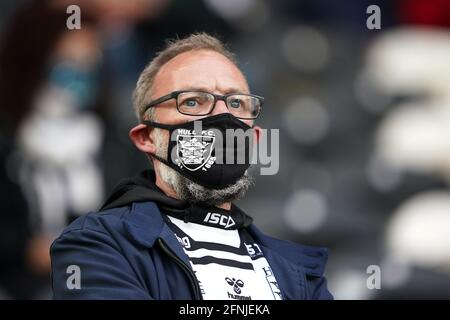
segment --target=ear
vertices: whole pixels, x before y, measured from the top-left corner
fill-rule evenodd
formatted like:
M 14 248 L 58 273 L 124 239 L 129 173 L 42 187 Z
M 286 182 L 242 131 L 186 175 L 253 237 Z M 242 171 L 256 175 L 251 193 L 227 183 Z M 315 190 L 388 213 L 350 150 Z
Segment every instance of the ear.
M 254 132 L 253 130 L 254 134 L 254 142 L 258 144 L 260 139 L 262 135 L 262 128 L 259 126 L 255 125 L 253 126 Z
M 152 154 L 156 153 L 156 146 L 153 139 L 151 135 L 153 128 L 149 127 L 144 124 L 139 124 L 130 130 L 129 136 L 132 141 L 139 150 L 146 153 L 152 153 Z

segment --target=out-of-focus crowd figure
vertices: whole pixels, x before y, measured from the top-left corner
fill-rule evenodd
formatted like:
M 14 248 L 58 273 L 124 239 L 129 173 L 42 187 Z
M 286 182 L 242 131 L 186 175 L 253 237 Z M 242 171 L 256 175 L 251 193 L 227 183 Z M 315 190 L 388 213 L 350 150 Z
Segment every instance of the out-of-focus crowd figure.
M 223 39 L 236 54 L 241 68 L 246 75 L 253 93 L 265 96 L 266 102 L 259 123 L 265 129 L 280 129 L 280 170 L 275 176 L 256 176 L 256 187 L 239 203 L 265 231 L 278 237 L 302 243 L 328 247 L 330 252 L 328 274 L 329 286 L 336 299 L 450 298 L 450 2 L 443 0 L 350 1 L 302 0 L 210 0 L 194 1 L 172 0 L 13 0 L 0 3 L 0 299 L 51 299 L 49 246 L 66 225 L 82 214 L 98 209 L 105 197 L 119 179 L 132 175 L 149 166 L 147 159 L 131 146 L 127 132 L 136 122 L 132 108 L 131 95 L 140 72 L 164 44 L 165 39 L 184 36 L 197 31 L 206 31 Z M 69 30 L 66 25 L 68 6 L 74 4 L 81 8 L 81 30 Z M 367 6 L 379 5 L 381 16 L 381 29 L 367 29 Z M 367 266 L 379 266 L 381 271 L 381 289 L 368 289 Z

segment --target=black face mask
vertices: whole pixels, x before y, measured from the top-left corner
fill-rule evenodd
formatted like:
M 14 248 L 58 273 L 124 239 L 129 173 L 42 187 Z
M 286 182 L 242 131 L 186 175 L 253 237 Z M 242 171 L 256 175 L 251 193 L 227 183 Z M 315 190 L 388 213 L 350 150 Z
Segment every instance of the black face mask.
M 162 124 L 147 120 L 142 121 L 145 125 L 169 130 L 170 139 L 167 152 L 167 160 L 154 154 L 150 155 L 194 182 L 205 187 L 213 189 L 222 189 L 233 184 L 242 177 L 250 165 L 250 152 L 253 141 L 253 133 L 247 130 L 252 128 L 229 113 L 224 113 L 177 125 Z M 201 132 L 199 129 L 201 123 Z

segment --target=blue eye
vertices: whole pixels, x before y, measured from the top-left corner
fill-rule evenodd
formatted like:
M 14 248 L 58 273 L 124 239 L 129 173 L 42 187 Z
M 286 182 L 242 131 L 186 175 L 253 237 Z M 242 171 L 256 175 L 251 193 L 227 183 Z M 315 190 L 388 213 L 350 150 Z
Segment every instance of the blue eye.
M 241 105 L 241 100 L 237 99 L 232 99 L 234 100 L 230 101 L 230 106 L 233 108 L 239 108 Z
M 193 108 L 193 107 L 197 107 L 197 101 L 196 101 L 192 99 L 188 100 L 187 100 L 183 103 L 185 106 Z

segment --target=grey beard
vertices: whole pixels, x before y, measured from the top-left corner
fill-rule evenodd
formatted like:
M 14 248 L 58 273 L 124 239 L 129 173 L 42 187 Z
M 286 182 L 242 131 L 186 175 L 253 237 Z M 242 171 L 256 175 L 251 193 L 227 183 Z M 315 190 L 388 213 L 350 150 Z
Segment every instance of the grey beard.
M 249 175 L 247 171 L 245 173 L 237 182 L 223 189 L 210 189 L 200 185 L 192 181 L 166 165 L 163 163 L 159 162 L 159 173 L 162 180 L 174 189 L 180 199 L 193 203 L 214 206 L 238 200 L 244 197 L 248 189 L 254 184 L 253 177 Z M 156 154 L 163 159 L 167 159 L 167 151 L 168 141 L 166 141 L 161 129 L 155 127 L 154 134 L 157 149 Z

